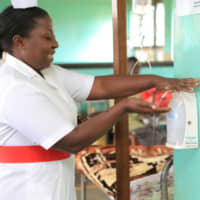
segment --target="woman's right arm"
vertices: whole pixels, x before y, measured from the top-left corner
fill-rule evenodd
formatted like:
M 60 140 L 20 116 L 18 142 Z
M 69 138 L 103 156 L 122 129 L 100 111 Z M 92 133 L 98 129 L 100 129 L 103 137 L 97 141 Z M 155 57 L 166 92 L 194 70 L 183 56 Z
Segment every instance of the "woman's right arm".
M 146 113 L 152 114 L 155 113 L 166 112 L 170 110 L 170 108 L 156 107 L 156 106 L 140 100 L 136 98 L 129 98 L 123 100 L 114 106 L 107 110 L 84 122 L 79 125 L 53 146 L 55 149 L 71 153 L 76 153 L 78 152 L 92 143 L 103 135 L 105 134 L 106 130 L 107 130 L 114 124 L 125 114 L 129 112 Z

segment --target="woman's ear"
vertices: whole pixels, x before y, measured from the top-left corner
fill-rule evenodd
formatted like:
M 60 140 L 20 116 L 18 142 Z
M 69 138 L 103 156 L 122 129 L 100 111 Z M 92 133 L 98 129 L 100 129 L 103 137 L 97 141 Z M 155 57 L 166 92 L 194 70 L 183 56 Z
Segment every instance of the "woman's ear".
M 17 48 L 22 48 L 24 45 L 24 37 L 23 37 L 19 35 L 14 35 L 12 39 L 13 41 L 13 50 L 15 48 L 19 49 Z

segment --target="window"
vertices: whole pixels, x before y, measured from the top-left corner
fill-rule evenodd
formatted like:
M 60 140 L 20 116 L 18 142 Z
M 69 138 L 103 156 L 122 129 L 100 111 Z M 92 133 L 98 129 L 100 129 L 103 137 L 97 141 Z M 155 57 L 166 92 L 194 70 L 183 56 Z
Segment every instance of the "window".
M 134 54 L 141 62 L 145 62 L 149 63 L 152 61 L 171 61 L 171 55 L 164 52 L 165 40 L 165 10 L 164 3 L 160 0 L 132 0 L 133 4 L 132 5 L 132 16 L 130 22 L 130 34 L 128 44 L 128 51 L 131 55 L 132 49 L 134 49 Z
M 134 47 L 147 47 L 164 46 L 164 16 L 164 4 L 162 3 L 156 3 L 158 4 L 152 6 L 151 1 L 143 0 L 144 1 L 133 0 L 133 11 L 133 15 L 130 26 L 130 38 L 131 42 Z M 138 4 L 136 3 L 139 2 Z M 144 4 L 141 3 L 143 2 Z

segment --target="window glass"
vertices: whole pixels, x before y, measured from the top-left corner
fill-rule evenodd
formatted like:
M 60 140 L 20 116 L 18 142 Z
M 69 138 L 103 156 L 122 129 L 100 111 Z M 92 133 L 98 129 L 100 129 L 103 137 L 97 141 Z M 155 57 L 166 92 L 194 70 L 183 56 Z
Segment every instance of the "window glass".
M 157 3 L 156 8 L 156 25 L 154 28 L 154 18 L 155 6 L 151 5 L 152 4 L 141 6 L 143 5 L 138 5 L 138 10 L 136 5 L 134 3 L 133 10 L 133 16 L 131 21 L 130 30 L 130 36 L 131 44 L 135 47 L 150 47 L 154 46 L 154 34 L 156 31 L 155 46 L 163 46 L 164 44 L 164 4 L 162 3 Z

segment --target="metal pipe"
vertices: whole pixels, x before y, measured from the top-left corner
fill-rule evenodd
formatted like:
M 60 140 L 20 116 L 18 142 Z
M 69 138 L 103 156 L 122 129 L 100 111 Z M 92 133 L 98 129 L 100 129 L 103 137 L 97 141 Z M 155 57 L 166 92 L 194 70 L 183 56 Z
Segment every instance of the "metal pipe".
M 86 200 L 86 179 L 85 175 L 81 173 L 80 175 L 81 179 L 81 200 Z
M 169 161 L 168 159 L 168 161 L 161 172 L 160 182 L 161 196 L 161 200 L 168 200 L 168 191 L 167 180 L 167 176 L 170 168 L 173 164 L 173 157 L 171 157 Z

